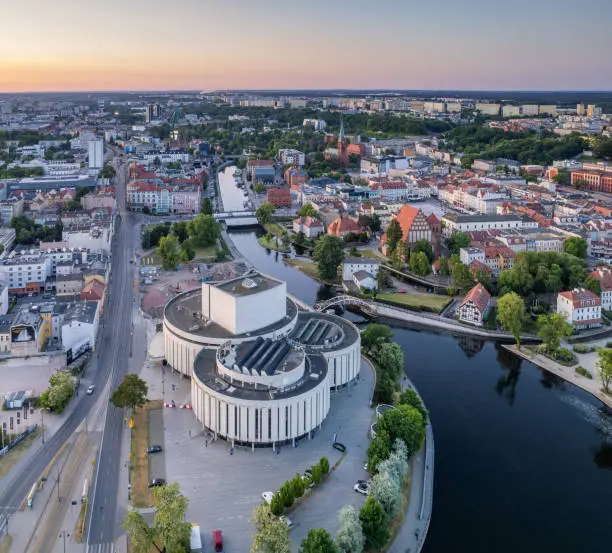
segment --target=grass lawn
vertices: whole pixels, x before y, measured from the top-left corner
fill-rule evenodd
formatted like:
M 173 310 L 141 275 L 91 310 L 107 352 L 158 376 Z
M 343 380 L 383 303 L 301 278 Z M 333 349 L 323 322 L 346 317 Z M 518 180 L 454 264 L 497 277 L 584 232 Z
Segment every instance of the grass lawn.
M 264 227 L 267 232 L 269 232 L 275 236 L 281 236 L 284 234 L 285 230 L 280 224 L 276 223 L 271 223 L 264 225 Z
M 324 282 L 328 284 L 336 284 L 340 282 L 341 272 L 341 266 L 339 266 L 338 271 L 338 276 L 336 280 L 332 282 L 324 281 L 319 277 L 316 263 L 301 259 L 285 259 L 284 261 L 288 264 L 297 269 L 301 271 L 308 276 L 320 282 Z
M 397 305 L 429 310 L 434 312 L 439 313 L 450 303 L 451 298 L 447 296 L 436 295 L 426 294 L 428 295 L 412 294 L 388 293 L 380 293 L 375 297 L 378 299 L 397 304 Z
M 5 455 L 0 458 L 0 478 L 5 476 L 14 466 L 40 435 L 40 426 L 38 428 L 13 448 Z
M 205 247 L 199 247 L 195 248 L 195 256 L 193 261 L 197 261 L 203 259 L 211 260 L 209 258 L 215 258 L 216 254 L 216 245 Z
M 278 246 L 277 243 L 276 238 L 273 237 L 271 240 L 266 240 L 266 236 L 261 236 L 263 237 L 258 238 L 258 242 L 262 247 L 280 252 L 287 253 L 291 251 L 289 246 L 285 246 L 279 238 L 278 242 Z
M 357 251 L 360 257 L 368 258 L 377 259 L 383 260 L 383 258 L 375 253 L 373 250 L 369 249 L 365 249 L 363 250 L 357 249 Z
M 149 411 L 155 409 L 162 409 L 162 400 L 149 401 L 149 402 L 137 410 L 133 417 L 134 422 L 134 426 L 131 431 L 131 454 L 132 458 L 130 474 L 130 482 L 132 487 L 131 494 L 132 503 L 134 507 L 139 508 L 149 507 L 153 506 L 153 499 L 148 487 L 149 481 L 149 465 L 147 451 L 149 445 L 148 440 L 148 425 Z
M 76 543 L 83 543 L 83 534 L 86 516 L 87 510 L 87 503 L 82 503 L 80 508 L 79 515 L 74 527 L 73 534 L 73 538 Z

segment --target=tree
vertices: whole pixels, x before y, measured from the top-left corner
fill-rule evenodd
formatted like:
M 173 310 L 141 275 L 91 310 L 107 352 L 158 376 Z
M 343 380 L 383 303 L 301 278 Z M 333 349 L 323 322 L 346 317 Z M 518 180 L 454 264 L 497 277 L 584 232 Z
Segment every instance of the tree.
M 514 292 L 510 292 L 501 297 L 498 301 L 498 318 L 502 326 L 514 336 L 517 346 L 520 350 L 521 330 L 526 316 L 524 300 L 519 295 Z
M 401 240 L 397 242 L 395 249 L 391 252 L 390 256 L 393 267 L 399 270 L 403 268 L 408 257 L 409 250 L 405 242 Z
M 279 492 L 280 491 L 276 491 L 273 495 L 270 502 L 270 509 L 272 513 L 276 516 L 281 516 L 284 511 L 284 503 L 283 498 Z
M 440 275 L 445 276 L 451 275 L 450 274 L 450 270 L 449 263 L 448 259 L 442 256 L 441 255 L 438 259 L 439 267 L 439 271 Z
M 109 165 L 110 164 L 105 164 L 103 168 L 100 172 L 99 174 L 99 178 L 105 178 L 110 179 L 115 177 L 116 175 L 116 171 L 113 166 Z
M 602 295 L 601 294 L 601 282 L 597 279 L 589 275 L 584 282 L 584 287 L 598 296 Z
M 57 413 L 61 413 L 74 395 L 75 384 L 75 380 L 70 374 L 59 371 L 49 378 L 49 388 L 40 395 L 41 404 L 44 408 Z
M 399 379 L 404 370 L 404 353 L 401 347 L 396 343 L 383 343 L 380 348 L 377 357 L 377 362 L 384 372 L 386 372 L 395 380 Z
M 420 239 L 415 242 L 412 249 L 412 253 L 418 252 L 422 252 L 426 255 L 429 262 L 433 261 L 433 248 L 431 244 L 428 240 L 424 239 Z
M 365 541 L 358 512 L 351 506 L 346 506 L 339 511 L 339 517 L 340 523 L 338 532 L 336 536 L 336 543 L 341 553 L 362 553 Z
M 398 405 L 393 409 L 387 410 L 377 424 L 377 427 L 386 431 L 389 437 L 389 444 L 391 444 L 397 439 L 401 439 L 406 445 L 408 458 L 412 457 L 422 446 L 425 436 L 423 418 L 419 411 L 413 407 L 408 405 Z
M 328 459 L 324 456 L 320 459 L 319 465 L 320 463 L 321 470 L 323 475 L 327 475 L 329 472 L 330 467 Z
M 376 323 L 370 323 L 361 335 L 361 345 L 367 349 L 378 348 L 383 344 L 390 341 L 393 336 L 393 334 L 389 326 L 387 325 Z
M 556 175 L 552 179 L 554 183 L 564 186 L 569 186 L 571 183 L 571 176 L 570 172 L 564 169 L 559 169 Z
M 321 528 L 317 529 L 310 529 L 305 539 L 301 543 L 299 551 L 301 553 L 338 553 L 338 548 L 329 532 L 324 529 Z
M 360 510 L 359 516 L 365 540 L 365 549 L 381 548 L 387 543 L 389 536 L 389 524 L 388 519 L 380 503 L 374 497 L 370 495 Z
M 295 499 L 303 496 L 305 490 L 305 486 L 303 478 L 300 474 L 296 474 L 296 475 L 291 481 L 292 493 Z
M 329 281 L 336 280 L 337 276 L 337 270 L 344 258 L 343 243 L 340 238 L 330 235 L 326 235 L 317 241 L 313 254 L 313 259 L 317 264 L 317 268 L 320 278 Z
M 180 221 L 172 223 L 172 229 L 172 233 L 177 236 L 178 240 L 182 243 L 188 238 L 187 223 L 186 221 Z
M 254 192 L 260 194 L 260 193 L 264 193 L 266 189 L 265 185 L 261 182 L 257 182 L 253 187 Z
M 180 257 L 183 262 L 187 263 L 194 259 L 196 252 L 191 239 L 187 239 L 181 244 L 180 249 Z
M 319 484 L 321 480 L 323 475 L 321 467 L 319 464 L 317 464 L 312 466 L 312 480 L 315 484 Z
M 370 492 L 381 505 L 389 519 L 393 519 L 399 512 L 401 508 L 402 498 L 402 492 L 401 485 L 386 471 L 381 470 L 382 462 L 379 466 L 379 472 L 373 476 L 370 486 Z
M 371 219 L 370 222 L 370 228 L 373 233 L 379 232 L 381 229 L 381 222 L 380 217 L 376 214 L 374 214 Z
M 570 336 L 573 331 L 572 327 L 566 321 L 562 314 L 556 313 L 551 313 L 544 315 L 540 315 L 537 320 L 538 326 L 538 334 L 542 339 L 545 347 L 548 352 L 553 353 L 559 349 L 561 339 Z
M 602 382 L 603 389 L 606 393 L 610 393 L 610 385 L 612 382 L 612 349 L 608 348 L 600 348 L 597 350 L 598 354 L 596 365 L 598 370 L 598 374 Z
M 481 268 L 473 271 L 473 276 L 476 281 L 480 283 L 491 293 L 493 290 L 493 284 L 491 272 L 485 268 Z
M 430 262 L 425 252 L 421 251 L 417 252 L 413 251 L 410 255 L 410 267 L 414 273 L 421 276 L 425 276 L 429 274 L 431 270 Z
M 221 231 L 219 224 L 212 215 L 199 214 L 195 219 L 187 223 L 187 231 L 195 246 L 205 247 L 214 245 L 217 239 L 220 237 Z
M 293 505 L 295 498 L 291 481 L 285 481 L 278 491 L 283 501 L 284 508 L 289 508 Z
M 206 197 L 204 197 L 201 203 L 200 212 L 201 213 L 205 215 L 212 215 L 213 213 L 213 207 L 210 198 Z
M 147 400 L 148 387 L 145 381 L 135 374 L 127 374 L 124 378 L 123 382 L 118 386 L 112 394 L 110 400 L 117 408 L 129 408 L 133 410 L 145 404 Z
M 260 225 L 263 226 L 273 222 L 273 215 L 276 209 L 272 204 L 268 202 L 264 202 L 256 211 L 256 217 Z
M 256 528 L 251 549 L 251 553 L 291 553 L 291 545 L 289 535 L 288 527 L 285 521 L 273 515 L 270 509 L 267 505 L 259 505 L 255 510 L 250 522 Z
M 161 238 L 159 245 L 156 251 L 162 262 L 162 267 L 167 270 L 172 270 L 177 268 L 181 260 L 181 254 L 179 248 L 179 243 L 177 237 L 173 235 L 169 235 Z
M 397 219 L 392 219 L 389 224 L 386 231 L 386 243 L 388 250 L 389 254 L 394 252 L 398 242 L 403 238 L 403 232 L 400 224 Z
M 190 535 L 190 524 L 183 521 L 187 511 L 188 500 L 181 494 L 177 483 L 173 483 L 158 487 L 152 490 L 156 507 L 153 525 L 151 528 L 144 516 L 137 511 L 129 511 L 124 520 L 124 526 L 130 539 L 131 551 L 135 553 L 149 553 L 153 548 L 159 553 L 183 553 L 188 550 Z
M 474 156 L 465 154 L 461 159 L 461 165 L 463 169 L 469 169 L 471 168 L 473 163 L 474 163 Z
M 300 217 L 317 217 L 318 213 L 317 209 L 314 206 L 314 205 L 308 202 L 309 203 L 306 203 L 298 210 L 297 215 Z
M 564 251 L 569 254 L 584 260 L 587 256 L 587 243 L 584 239 L 577 237 L 571 237 L 566 239 L 564 243 Z
M 471 271 L 468 266 L 461 262 L 453 264 L 452 273 L 452 279 L 454 284 L 459 288 L 464 289 L 472 286 L 474 281 Z
M 454 232 L 451 236 L 447 241 L 447 246 L 450 252 L 455 254 L 459 253 L 461 248 L 466 248 L 470 247 L 471 243 L 471 239 L 469 235 L 465 233 L 461 232 Z
M 421 413 L 423 420 L 424 424 L 428 423 L 427 422 L 429 413 L 416 391 L 411 388 L 405 388 L 401 393 L 398 400 L 398 404 L 410 405 L 416 409 Z

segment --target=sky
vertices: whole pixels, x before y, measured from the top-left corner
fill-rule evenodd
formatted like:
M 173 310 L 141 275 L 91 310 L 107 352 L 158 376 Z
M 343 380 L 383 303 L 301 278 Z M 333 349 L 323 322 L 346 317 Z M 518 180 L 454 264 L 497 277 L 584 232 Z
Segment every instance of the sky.
M 3 3 L 0 39 L 0 92 L 96 90 L 320 89 L 593 90 L 612 90 L 612 0 L 447 0 L 307 0 L 107 0 L 95 2 L 87 0 L 7 0 Z

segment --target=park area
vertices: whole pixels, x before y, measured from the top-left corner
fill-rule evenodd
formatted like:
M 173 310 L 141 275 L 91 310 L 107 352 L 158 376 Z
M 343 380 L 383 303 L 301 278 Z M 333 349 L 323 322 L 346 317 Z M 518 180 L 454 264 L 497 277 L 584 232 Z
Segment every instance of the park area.
M 418 309 L 432 312 L 439 313 L 449 304 L 452 298 L 445 296 L 429 294 L 390 293 L 378 293 L 375 299 L 411 309 Z

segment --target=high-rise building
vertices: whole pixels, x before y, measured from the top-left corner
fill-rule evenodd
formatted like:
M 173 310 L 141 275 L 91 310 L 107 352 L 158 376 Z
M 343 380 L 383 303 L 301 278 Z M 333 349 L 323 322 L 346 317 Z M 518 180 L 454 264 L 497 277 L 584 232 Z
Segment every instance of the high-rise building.
M 581 103 L 577 104 L 577 115 L 579 116 L 583 116 L 586 114 L 585 105 Z
M 521 111 L 524 116 L 535 116 L 539 114 L 539 108 L 538 104 L 525 104 L 521 106 Z
M 499 115 L 500 109 L 500 104 L 496 103 L 476 103 L 476 110 L 485 115 L 495 116 Z
M 602 108 L 595 106 L 597 105 L 588 105 L 587 110 L 587 115 L 589 118 L 593 118 L 597 119 L 601 117 L 602 112 Z
M 89 170 L 91 174 L 96 173 L 102 169 L 104 164 L 104 143 L 103 139 L 97 139 L 89 142 L 88 148 L 89 166 Z
M 146 109 L 145 115 L 145 119 L 146 123 L 150 123 L 154 120 L 159 119 L 161 115 L 161 109 L 159 104 L 155 103 L 156 104 L 147 104 Z

